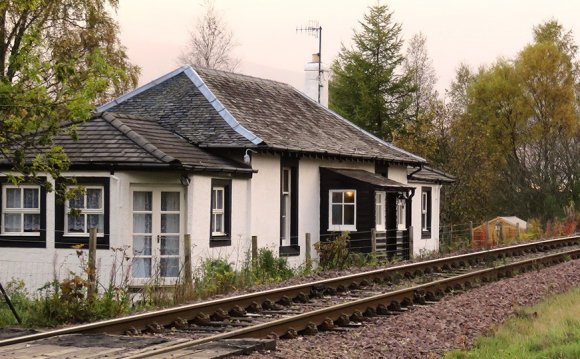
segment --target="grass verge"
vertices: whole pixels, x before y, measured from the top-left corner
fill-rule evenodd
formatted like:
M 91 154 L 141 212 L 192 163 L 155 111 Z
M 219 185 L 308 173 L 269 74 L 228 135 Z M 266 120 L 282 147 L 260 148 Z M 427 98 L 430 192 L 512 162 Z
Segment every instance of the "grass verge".
M 536 306 L 519 311 L 516 316 L 497 329 L 491 336 L 481 338 L 477 340 L 473 349 L 469 351 L 453 351 L 446 354 L 445 359 L 496 358 L 557 359 L 575 359 L 580 358 L 580 288 L 574 288 L 569 292 L 551 297 Z

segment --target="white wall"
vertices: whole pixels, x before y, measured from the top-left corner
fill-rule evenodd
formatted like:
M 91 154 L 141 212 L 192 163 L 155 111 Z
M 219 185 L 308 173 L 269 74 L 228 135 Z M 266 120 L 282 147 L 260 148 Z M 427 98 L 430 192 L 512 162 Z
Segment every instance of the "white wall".
M 433 184 L 426 184 L 410 183 L 411 186 L 415 187 L 415 194 L 412 200 L 412 215 L 413 237 L 413 254 L 416 256 L 439 250 L 439 246 L 440 204 L 440 193 L 441 185 Z M 421 223 L 421 195 L 423 187 L 431 188 L 432 203 L 431 232 L 429 238 L 422 238 Z

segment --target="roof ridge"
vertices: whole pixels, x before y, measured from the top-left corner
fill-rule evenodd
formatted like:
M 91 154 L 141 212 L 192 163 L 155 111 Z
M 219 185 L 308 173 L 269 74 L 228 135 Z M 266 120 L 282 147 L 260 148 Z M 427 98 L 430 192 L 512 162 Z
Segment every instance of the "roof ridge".
M 176 162 L 180 162 L 179 160 L 165 153 L 152 143 L 145 137 L 133 129 L 122 121 L 117 114 L 110 112 L 103 112 L 99 115 L 112 126 L 123 134 L 144 150 L 159 160 L 167 163 Z
M 212 72 L 220 74 L 224 74 L 225 76 L 229 76 L 240 77 L 255 80 L 262 82 L 274 83 L 288 87 L 294 88 L 293 86 L 287 83 L 280 81 L 265 78 L 252 75 L 235 72 L 230 71 L 213 69 L 200 66 L 196 66 L 191 68 L 195 71 L 198 69 L 204 71 Z
M 120 96 L 113 100 L 96 108 L 95 113 L 104 112 L 113 107 L 141 93 L 182 73 L 186 75 L 227 124 L 236 132 L 255 145 L 265 143 L 262 139 L 252 132 L 244 127 L 240 123 L 226 108 L 205 83 L 199 74 L 189 65 L 183 65 L 177 69 L 154 80 L 125 94 Z M 210 70 L 214 72 L 219 70 Z
M 386 141 L 367 131 L 361 127 L 357 125 L 335 112 L 315 101 L 303 92 L 291 86 L 290 87 L 296 92 L 321 108 L 325 111 L 336 117 L 359 131 L 375 140 L 381 144 L 389 148 L 400 152 L 417 159 L 420 162 L 426 162 L 428 161 L 424 158 L 416 155 L 412 153 L 398 147 L 389 142 Z
M 211 105 L 231 128 L 239 134 L 255 145 L 265 143 L 262 139 L 252 132 L 244 127 L 227 109 L 209 88 L 198 73 L 190 66 L 185 66 L 183 71 Z

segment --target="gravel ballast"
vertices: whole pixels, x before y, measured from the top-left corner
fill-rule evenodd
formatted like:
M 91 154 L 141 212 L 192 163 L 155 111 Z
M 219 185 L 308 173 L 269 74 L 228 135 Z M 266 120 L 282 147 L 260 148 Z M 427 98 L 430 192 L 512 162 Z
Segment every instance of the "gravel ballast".
M 452 349 L 469 348 L 476 337 L 488 333 L 497 325 L 514 316 L 521 306 L 531 306 L 551 295 L 561 293 L 580 285 L 580 260 L 574 260 L 548 268 L 523 274 L 479 287 L 459 295 L 447 296 L 437 303 L 427 306 L 416 306 L 411 310 L 395 316 L 370 318 L 361 328 L 347 331 L 321 333 L 290 340 L 278 340 L 276 352 L 254 353 L 250 358 L 431 358 L 435 358 Z

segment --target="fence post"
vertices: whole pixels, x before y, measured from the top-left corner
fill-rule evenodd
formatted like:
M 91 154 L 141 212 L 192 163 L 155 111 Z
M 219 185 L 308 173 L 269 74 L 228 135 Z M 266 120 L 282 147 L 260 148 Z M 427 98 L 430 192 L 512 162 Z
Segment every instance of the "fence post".
M 449 239 L 450 245 L 452 245 L 453 239 L 453 224 L 450 224 L 450 241 Z
M 97 228 L 93 227 L 89 229 L 89 246 L 88 269 L 88 299 L 92 300 L 96 294 L 97 283 L 96 282 L 96 260 L 97 238 Z
M 487 246 L 491 247 L 493 242 L 492 239 L 492 234 L 490 230 L 489 220 L 488 222 L 487 220 L 486 225 L 486 246 Z
M 371 230 L 371 249 L 372 253 L 376 253 L 377 242 L 376 235 L 376 229 L 374 228 L 372 229 Z
M 409 259 L 413 259 L 414 255 L 414 249 L 413 251 L 414 245 L 413 226 L 409 226 L 408 228 L 409 246 Z
M 255 267 L 256 265 L 256 264 L 258 256 L 258 251 L 257 236 L 252 236 L 251 238 L 252 242 L 251 244 L 252 262 Z
M 474 221 L 470 221 L 469 223 L 470 235 L 470 239 L 473 246 L 474 240 L 473 223 L 473 222 Z
M 312 266 L 311 247 L 311 234 L 309 233 L 305 233 L 305 267 L 308 271 L 310 270 Z
M 188 287 L 192 287 L 192 282 L 193 278 L 192 271 L 192 262 L 191 239 L 191 234 L 185 234 L 184 237 L 184 284 Z
M 0 291 L 3 295 L 5 299 L 5 300 L 13 314 L 18 323 L 18 324 L 22 324 L 21 318 L 19 316 L 8 295 L 5 291 L 1 283 L 0 284 Z
M 305 253 L 306 261 L 310 261 L 311 259 L 311 234 L 309 233 L 305 233 Z

